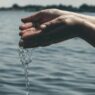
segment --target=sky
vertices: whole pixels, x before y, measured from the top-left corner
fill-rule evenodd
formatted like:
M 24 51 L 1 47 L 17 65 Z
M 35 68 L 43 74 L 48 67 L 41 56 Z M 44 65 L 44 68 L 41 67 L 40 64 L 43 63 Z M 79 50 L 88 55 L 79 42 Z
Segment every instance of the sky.
M 16 3 L 17 4 L 22 5 L 22 6 L 31 4 L 34 5 L 32 4 L 41 5 L 47 5 L 58 4 L 56 5 L 60 4 L 69 5 L 77 6 L 77 7 L 84 3 L 88 4 L 89 5 L 95 5 L 95 0 L 0 0 L 0 7 L 9 7 Z

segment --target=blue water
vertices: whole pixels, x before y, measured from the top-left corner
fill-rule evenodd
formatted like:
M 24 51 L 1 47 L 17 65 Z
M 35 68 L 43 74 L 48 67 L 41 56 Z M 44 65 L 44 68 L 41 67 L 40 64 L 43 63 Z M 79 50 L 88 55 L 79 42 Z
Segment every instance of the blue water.
M 33 60 L 34 61 L 29 64 L 29 75 L 30 85 L 31 95 L 95 95 L 95 48 L 90 45 L 81 39 L 77 38 L 70 40 L 46 47 L 42 48 L 43 47 L 38 48 L 33 51 L 33 57 L 32 55 Z M 17 11 L 10 11 L 6 12 L 0 11 L 0 95 L 25 95 L 26 91 L 25 92 L 25 87 L 24 70 L 19 58 L 18 52 L 18 48 L 19 36 L 18 37 L 19 30 L 18 28 L 21 23 L 19 18 L 32 14 L 31 12 Z M 88 14 L 91 15 L 95 15 L 93 12 L 92 14 Z

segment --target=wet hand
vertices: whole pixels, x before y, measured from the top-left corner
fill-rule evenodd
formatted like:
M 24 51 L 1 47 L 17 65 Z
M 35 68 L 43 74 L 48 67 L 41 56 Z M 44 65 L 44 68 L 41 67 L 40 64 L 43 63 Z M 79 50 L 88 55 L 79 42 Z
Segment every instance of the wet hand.
M 20 35 L 23 41 L 19 43 L 21 44 L 20 45 L 24 47 L 25 48 L 32 48 L 42 46 L 46 46 L 56 43 L 72 38 L 78 36 L 80 36 L 80 33 L 78 32 L 83 31 L 82 25 L 83 27 L 82 23 L 84 20 L 78 17 L 67 15 L 65 16 L 60 16 L 54 19 L 47 22 L 43 23 L 38 27 L 40 28 L 32 27 L 32 24 L 28 22 L 28 23 L 23 24 L 20 28 L 21 30 Z

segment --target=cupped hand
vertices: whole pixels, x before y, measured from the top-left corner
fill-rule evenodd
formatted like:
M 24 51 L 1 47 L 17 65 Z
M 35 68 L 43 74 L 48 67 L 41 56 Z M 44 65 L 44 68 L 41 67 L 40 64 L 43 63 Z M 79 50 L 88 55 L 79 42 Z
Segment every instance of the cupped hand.
M 21 30 L 20 35 L 23 41 L 20 42 L 20 46 L 23 46 L 25 48 L 32 48 L 42 46 L 46 46 L 56 43 L 69 39 L 74 37 L 81 36 L 79 35 L 83 32 L 81 31 L 84 31 L 84 25 L 83 27 L 85 20 L 75 16 L 69 15 L 65 15 L 67 16 L 59 16 L 56 18 L 47 22 L 41 24 L 39 28 L 33 27 L 32 28 L 32 24 L 28 22 L 24 24 L 22 29 Z

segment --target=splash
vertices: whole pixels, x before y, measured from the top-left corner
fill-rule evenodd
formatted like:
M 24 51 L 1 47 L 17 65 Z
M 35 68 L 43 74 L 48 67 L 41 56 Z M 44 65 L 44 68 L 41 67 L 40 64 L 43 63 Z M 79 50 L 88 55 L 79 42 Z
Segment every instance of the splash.
M 26 95 L 30 95 L 30 84 L 29 80 L 28 69 L 29 63 L 33 62 L 32 61 L 31 57 L 32 55 L 32 49 L 25 49 L 22 47 L 19 48 L 19 53 L 20 61 L 23 66 L 24 70 L 25 78 L 26 92 Z

